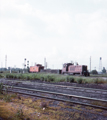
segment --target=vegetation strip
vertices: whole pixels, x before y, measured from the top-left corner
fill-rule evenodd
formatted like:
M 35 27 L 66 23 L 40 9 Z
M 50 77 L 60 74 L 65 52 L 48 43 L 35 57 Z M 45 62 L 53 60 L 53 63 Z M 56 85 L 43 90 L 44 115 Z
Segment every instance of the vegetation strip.
M 85 78 L 87 77 L 70 76 L 68 74 L 67 76 L 63 75 L 48 73 L 30 73 L 22 74 L 18 73 L 20 74 L 14 73 L 10 73 L 12 74 L 7 73 L 9 74 L 5 74 L 1 75 L 5 77 L 4 78 L 12 79 L 16 79 L 29 80 L 35 80 L 40 79 L 41 81 L 54 82 L 62 82 L 62 81 L 74 83 L 74 82 L 79 84 L 83 83 L 87 83 L 91 84 L 89 83 L 102 84 L 107 84 L 107 78 L 106 80 L 99 78 L 101 79 L 97 78 L 93 79 L 89 77 Z

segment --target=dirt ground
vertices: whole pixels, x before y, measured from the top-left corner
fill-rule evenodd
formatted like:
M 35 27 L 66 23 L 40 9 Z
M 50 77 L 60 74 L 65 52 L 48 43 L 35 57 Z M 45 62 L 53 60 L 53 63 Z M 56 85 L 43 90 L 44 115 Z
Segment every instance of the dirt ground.
M 96 109 L 91 107 L 79 105 L 71 103 L 66 102 L 52 101 L 54 100 L 43 99 L 35 97 L 24 96 L 17 94 L 11 94 L 9 93 L 8 95 L 4 94 L 5 95 L 0 95 L 0 116 L 2 119 L 3 120 L 106 120 L 107 116 L 107 111 L 99 109 Z M 8 97 L 11 96 L 10 98 Z

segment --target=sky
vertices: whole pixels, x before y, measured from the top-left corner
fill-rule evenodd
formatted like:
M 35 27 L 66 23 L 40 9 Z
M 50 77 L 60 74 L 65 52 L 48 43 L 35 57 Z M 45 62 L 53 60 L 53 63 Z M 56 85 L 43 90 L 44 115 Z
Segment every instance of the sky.
M 95 69 L 99 70 L 100 57 L 102 57 L 102 67 L 105 67 L 107 70 L 107 11 L 107 0 L 0 0 L 0 67 L 5 67 L 5 57 L 7 54 L 7 67 L 14 67 L 23 68 L 24 60 L 26 58 L 30 66 L 34 65 L 35 63 L 44 65 L 44 58 L 46 58 L 48 68 L 57 69 L 61 69 L 63 63 L 72 62 L 70 61 L 76 62 L 80 65 L 87 65 L 90 70 L 90 55 L 91 57 L 91 70 Z

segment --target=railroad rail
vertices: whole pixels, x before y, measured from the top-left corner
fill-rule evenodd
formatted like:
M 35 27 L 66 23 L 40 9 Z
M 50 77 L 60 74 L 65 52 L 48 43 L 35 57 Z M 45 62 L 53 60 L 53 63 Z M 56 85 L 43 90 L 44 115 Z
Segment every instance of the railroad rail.
M 47 91 L 51 91 L 52 93 L 52 91 L 57 92 L 70 94 L 77 95 L 81 95 L 82 93 L 82 96 L 87 97 L 95 98 L 99 99 L 101 98 L 107 100 L 107 90 L 97 89 L 90 88 L 80 87 L 71 86 L 59 85 L 52 84 L 40 83 L 36 82 L 24 81 L 18 81 L 14 80 L 16 81 L 7 80 L 9 81 L 5 84 L 9 84 L 13 85 L 18 84 L 15 86 L 21 86 L 34 88 Z
M 8 92 L 12 92 L 21 94 L 25 94 L 26 95 L 39 97 L 49 99 L 60 101 L 69 102 L 76 104 L 80 104 L 82 105 L 89 106 L 93 107 L 107 110 L 107 106 L 106 108 L 107 104 L 107 100 L 101 99 L 92 98 L 88 97 L 73 95 L 69 94 L 65 94 L 56 92 L 43 91 L 43 90 L 32 89 L 20 87 L 15 87 L 10 86 L 6 87 L 7 89 L 8 87 Z M 100 107 L 99 105 L 95 105 L 97 102 L 100 103 Z M 3 90 L 5 91 L 6 90 L 5 87 L 5 85 L 2 86 L 4 86 Z M 106 106 L 104 106 L 105 104 Z

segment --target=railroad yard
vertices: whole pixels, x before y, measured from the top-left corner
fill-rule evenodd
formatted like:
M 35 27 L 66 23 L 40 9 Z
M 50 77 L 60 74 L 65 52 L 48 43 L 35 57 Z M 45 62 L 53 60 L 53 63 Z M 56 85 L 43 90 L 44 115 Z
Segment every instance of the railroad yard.
M 56 82 L 43 80 L 43 76 L 41 79 L 18 79 L 15 77 L 16 78 L 2 77 L 0 80 L 0 120 L 106 120 L 107 118 L 107 85 L 106 80 L 107 82 L 107 77 L 95 77 L 97 76 L 87 77 L 88 80 L 89 79 L 94 80 L 98 80 L 102 79 L 104 81 L 99 81 L 91 83 L 85 82 L 83 82 L 85 78 L 86 77 L 77 76 L 73 76 L 74 79 L 82 79 L 82 82 L 78 82 L 68 80 L 70 77 L 66 75 L 62 75 L 65 77 L 63 78 L 67 78 L 66 81 L 60 81 Z

